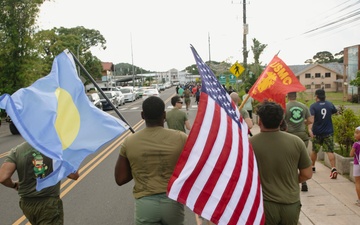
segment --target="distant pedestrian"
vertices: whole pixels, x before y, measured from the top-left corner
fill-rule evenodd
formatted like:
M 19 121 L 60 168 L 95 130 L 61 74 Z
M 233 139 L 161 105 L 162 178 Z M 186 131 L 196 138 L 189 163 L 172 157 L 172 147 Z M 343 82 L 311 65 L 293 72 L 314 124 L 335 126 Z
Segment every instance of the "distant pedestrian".
M 355 181 L 355 188 L 357 196 L 357 199 L 355 204 L 360 207 L 360 126 L 356 128 L 354 133 L 354 137 L 356 141 L 353 145 L 351 150 L 350 152 L 350 156 L 355 158 L 354 159 L 353 170 L 353 174 Z
M 184 89 L 180 86 L 178 90 L 178 94 L 182 99 L 183 97 L 183 95 Z
M 177 84 L 176 89 L 176 94 L 178 94 L 179 86 Z
M 313 173 L 316 171 L 315 167 L 315 163 L 317 159 L 317 154 L 321 147 L 323 152 L 326 152 L 332 168 L 331 170 L 330 177 L 332 179 L 336 179 L 338 174 L 336 169 L 334 151 L 334 142 L 333 135 L 334 131 L 332 121 L 332 114 L 338 113 L 336 107 L 330 102 L 325 100 L 325 92 L 322 88 L 315 91 L 315 96 L 316 102 L 310 106 L 310 110 L 311 118 L 314 122 L 308 126 L 309 134 L 312 138 L 313 148 L 311 153 L 311 157 L 313 169 Z
M 310 114 L 310 112 L 307 106 L 297 100 L 297 93 L 295 92 L 291 92 L 287 94 L 288 101 L 286 105 L 285 120 L 287 124 L 288 127 L 287 132 L 288 132 L 297 136 L 303 140 L 307 148 L 308 146 L 309 140 L 310 138 L 308 133 L 307 132 L 306 126 L 309 125 L 313 123 L 312 119 L 313 119 Z M 306 182 L 303 182 L 300 190 L 305 192 L 308 191 L 308 187 Z
M 195 95 L 196 103 L 199 104 L 200 96 L 201 92 L 200 94 L 200 87 L 197 87 L 197 89 Z
M 185 89 L 184 94 L 183 92 L 185 103 L 186 109 L 188 112 L 189 108 L 191 101 L 191 97 L 190 99 L 191 95 L 191 92 L 188 87 L 185 87 Z
M 306 181 L 312 177 L 311 162 L 304 143 L 299 137 L 280 130 L 280 125 L 283 120 L 284 111 L 279 104 L 272 102 L 265 101 L 258 105 L 257 112 L 259 116 L 259 122 L 260 132 L 249 139 L 252 145 L 257 162 L 262 187 L 264 210 L 265 214 L 266 224 L 286 224 L 297 225 L 299 218 L 301 208 L 299 183 Z
M 177 95 L 171 98 L 171 104 L 173 105 L 173 109 L 166 113 L 166 117 L 167 127 L 170 129 L 178 130 L 183 132 L 186 133 L 185 127 L 187 130 L 191 130 L 191 126 L 187 115 L 185 112 L 180 110 L 182 108 L 183 102 L 181 98 Z
M 246 101 L 243 106 L 244 109 L 248 111 L 250 118 L 252 119 L 253 104 L 254 100 L 250 95 L 249 97 L 248 91 L 249 93 L 249 89 L 247 87 L 245 90 L 246 94 L 242 96 L 242 100 L 245 101 L 246 99 Z
M 242 117 L 245 121 L 247 125 L 249 130 L 249 134 L 250 134 L 250 130 L 253 126 L 253 123 L 249 116 L 248 112 L 244 109 L 242 109 L 244 108 L 240 109 L 240 113 Z M 235 105 L 238 107 L 240 100 L 240 98 L 238 94 L 239 93 L 233 92 L 230 95 L 230 96 L 232 100 L 233 102 L 234 100 Z

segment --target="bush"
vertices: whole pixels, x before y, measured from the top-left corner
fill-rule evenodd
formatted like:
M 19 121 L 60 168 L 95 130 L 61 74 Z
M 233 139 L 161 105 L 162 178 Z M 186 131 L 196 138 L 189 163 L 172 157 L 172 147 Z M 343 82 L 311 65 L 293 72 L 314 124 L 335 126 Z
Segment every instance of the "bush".
M 339 110 L 338 114 L 333 116 L 334 136 L 334 141 L 339 144 L 339 154 L 345 157 L 349 157 L 349 153 L 351 149 L 354 142 L 354 132 L 356 127 L 360 126 L 360 117 L 354 113 L 355 112 L 351 109 L 343 107 L 345 106 L 340 106 L 338 110 Z

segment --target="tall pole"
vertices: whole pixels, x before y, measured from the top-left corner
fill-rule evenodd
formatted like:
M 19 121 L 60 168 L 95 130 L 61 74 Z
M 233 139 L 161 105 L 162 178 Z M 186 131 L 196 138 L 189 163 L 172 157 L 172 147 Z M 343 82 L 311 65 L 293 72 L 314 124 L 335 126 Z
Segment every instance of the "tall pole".
M 132 33 L 131 35 L 131 51 L 132 65 L 132 78 L 133 88 L 135 85 L 135 72 L 134 67 L 133 56 L 133 52 L 132 37 Z
M 210 35 L 208 32 L 208 41 L 209 55 L 209 65 L 211 61 L 211 56 L 210 43 Z
M 248 34 L 248 24 L 246 22 L 246 0 L 243 0 L 243 65 L 246 69 L 247 67 L 247 59 L 248 55 L 247 48 L 247 39 L 246 35 Z

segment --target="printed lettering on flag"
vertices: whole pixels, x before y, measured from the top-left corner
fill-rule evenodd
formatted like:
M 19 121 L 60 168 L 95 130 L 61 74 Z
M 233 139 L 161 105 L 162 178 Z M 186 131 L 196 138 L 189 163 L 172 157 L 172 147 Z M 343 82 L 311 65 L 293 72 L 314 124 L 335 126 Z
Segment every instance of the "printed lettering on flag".
M 226 91 L 222 87 L 210 69 L 202 60 L 195 49 L 191 46 L 202 80 L 202 91 L 197 114 L 183 151 L 179 159 L 168 185 L 168 197 L 188 206 L 192 211 L 217 224 L 264 224 L 264 217 L 261 186 L 255 157 L 248 139 L 248 129 L 237 108 Z
M 38 80 L 29 87 L 20 89 L 12 95 L 5 94 L 0 96 L 0 108 L 5 109 L 24 139 L 32 146 L 39 151 L 53 160 L 53 172 L 43 179 L 37 178 L 37 190 L 54 185 L 60 181 L 71 173 L 76 171 L 85 157 L 101 148 L 105 144 L 122 134 L 129 127 L 124 122 L 98 109 L 90 102 L 85 93 L 84 86 L 78 76 L 72 55 L 65 50 L 65 51 L 55 57 L 50 74 Z
M 270 63 L 259 77 L 255 83 L 249 91 L 249 95 L 262 103 L 265 99 L 279 103 L 285 110 L 285 98 L 288 92 L 294 92 L 303 91 L 307 89 L 302 85 L 288 66 L 287 66 L 276 54 Z

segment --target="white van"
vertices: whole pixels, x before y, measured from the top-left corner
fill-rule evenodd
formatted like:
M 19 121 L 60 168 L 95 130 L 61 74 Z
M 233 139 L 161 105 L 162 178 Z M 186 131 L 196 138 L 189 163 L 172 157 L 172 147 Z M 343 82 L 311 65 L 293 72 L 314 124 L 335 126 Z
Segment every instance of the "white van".
M 132 102 L 136 100 L 136 94 L 134 90 L 134 87 L 127 86 L 125 87 L 121 87 L 120 91 L 122 92 L 125 97 L 125 101 L 128 102 Z

